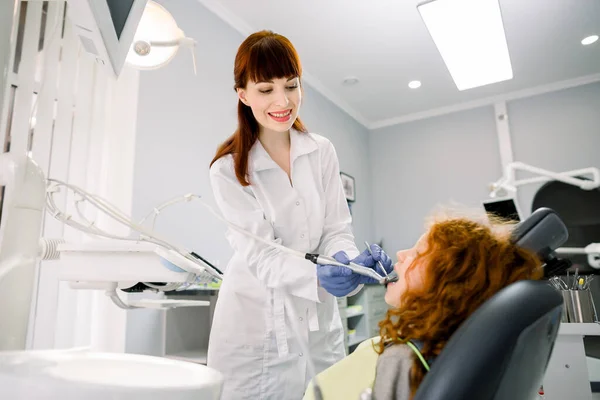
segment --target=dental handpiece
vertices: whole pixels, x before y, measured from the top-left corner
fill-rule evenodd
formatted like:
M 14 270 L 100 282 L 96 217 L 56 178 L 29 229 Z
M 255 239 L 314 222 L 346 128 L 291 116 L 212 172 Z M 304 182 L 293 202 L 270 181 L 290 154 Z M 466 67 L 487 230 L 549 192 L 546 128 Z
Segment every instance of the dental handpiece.
M 382 284 L 387 286 L 387 284 L 398 281 L 399 279 L 397 272 L 395 270 L 390 273 L 384 278 L 384 282 Z
M 374 270 L 351 262 L 348 264 L 344 264 L 337 261 L 334 258 L 317 254 L 313 254 L 307 253 L 304 257 L 315 264 L 328 265 L 334 265 L 339 266 L 346 267 L 352 270 L 352 271 L 361 275 L 369 277 L 377 281 L 378 283 L 383 285 L 386 278 L 385 278 L 380 275 Z

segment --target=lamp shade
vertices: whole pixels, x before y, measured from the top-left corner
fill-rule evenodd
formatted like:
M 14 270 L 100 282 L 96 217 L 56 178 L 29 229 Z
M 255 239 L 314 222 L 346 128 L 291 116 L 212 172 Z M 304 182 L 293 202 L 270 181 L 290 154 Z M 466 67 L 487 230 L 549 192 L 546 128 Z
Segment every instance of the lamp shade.
M 163 7 L 153 1 L 149 1 L 147 4 L 135 35 L 126 60 L 127 64 L 135 68 L 144 70 L 157 69 L 167 64 L 173 59 L 177 52 L 179 47 L 179 43 L 184 37 L 184 33 L 179 29 L 175 20 L 169 12 Z

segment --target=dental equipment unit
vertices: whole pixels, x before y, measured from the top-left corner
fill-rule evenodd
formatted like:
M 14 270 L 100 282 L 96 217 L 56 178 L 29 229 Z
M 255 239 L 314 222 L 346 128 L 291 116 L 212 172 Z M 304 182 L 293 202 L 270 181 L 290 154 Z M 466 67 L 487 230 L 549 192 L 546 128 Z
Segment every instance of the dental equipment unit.
M 600 187 L 600 169 L 593 167 L 558 173 L 550 171 L 520 162 L 512 162 L 506 166 L 503 176 L 498 180 L 490 185 L 490 197 L 495 198 L 502 189 L 511 192 L 516 192 L 518 186 L 535 183 L 541 183 L 553 180 L 576 186 L 584 190 L 592 190 Z M 516 179 L 516 171 L 522 171 L 532 173 L 540 176 L 532 178 L 522 179 Z M 580 177 L 586 175 L 590 175 L 592 179 L 585 179 Z
M 165 208 L 180 202 L 198 201 L 228 227 L 260 242 L 316 264 L 329 264 L 347 267 L 359 274 L 367 276 L 383 285 L 388 281 L 373 269 L 352 263 L 348 265 L 340 263 L 331 257 L 317 254 L 299 252 L 255 235 L 227 221 L 197 195 L 189 194 L 166 202 L 155 208 L 139 222 L 135 222 L 109 202 L 76 186 L 53 179 L 44 179 L 43 174 L 30 157 L 3 154 L 3 172 L 12 169 L 8 163 L 21 164 L 36 172 L 26 176 L 38 176 L 37 183 L 40 193 L 37 205 L 25 206 L 26 210 L 44 209 L 44 195 L 46 211 L 60 222 L 92 237 L 105 239 L 76 243 L 67 243 L 62 239 L 38 238 L 43 214 L 37 215 L 36 219 L 40 226 L 31 231 L 24 223 L 26 217 L 17 217 L 19 222 L 14 220 L 11 200 L 6 202 L 4 231 L 10 233 L 4 234 L 3 243 L 7 244 L 14 240 L 22 241 L 20 231 L 36 237 L 35 241 L 30 238 L 25 242 L 37 244 L 25 254 L 13 243 L 16 254 L 28 255 L 34 265 L 36 259 L 60 259 L 59 279 L 70 282 L 72 288 L 81 289 L 104 290 L 117 306 L 126 309 L 142 307 L 165 307 L 204 305 L 199 302 L 179 300 L 175 301 L 161 300 L 152 304 L 147 300 L 127 303 L 118 296 L 117 289 L 127 293 L 141 292 L 147 289 L 160 292 L 178 291 L 199 285 L 213 284 L 223 279 L 223 273 L 206 259 L 194 252 L 170 242 L 153 231 L 156 218 Z M 132 234 L 126 236 L 104 231 L 91 216 L 91 209 L 83 209 L 84 203 L 129 229 Z M 60 209 L 56 198 L 64 189 L 74 195 L 67 197 L 73 199 L 72 215 Z M 23 193 L 20 185 L 12 185 L 8 193 Z M 8 274 L 8 268 L 0 268 L 0 275 Z M 35 200 L 36 196 L 28 196 L 30 202 Z M 144 226 L 150 220 L 151 227 Z
M 577 187 L 588 192 L 600 188 L 600 169 L 592 167 L 557 173 L 533 166 L 520 162 L 512 162 L 506 166 L 503 176 L 498 180 L 490 185 L 490 191 L 489 196 L 494 199 L 497 198 L 500 192 L 505 191 L 510 192 L 513 197 L 516 192 L 518 187 L 529 184 L 542 183 L 554 180 L 560 182 Z M 584 247 L 561 247 L 556 249 L 555 253 L 562 255 L 587 255 L 589 265 L 593 268 L 600 269 L 600 243 L 591 243 Z M 546 269 L 546 275 L 551 276 L 560 271 L 564 271 L 566 267 L 562 266 L 552 267 Z M 517 171 L 520 171 L 538 175 L 537 177 L 522 179 L 517 179 L 516 175 Z M 588 175 L 589 179 L 583 178 Z

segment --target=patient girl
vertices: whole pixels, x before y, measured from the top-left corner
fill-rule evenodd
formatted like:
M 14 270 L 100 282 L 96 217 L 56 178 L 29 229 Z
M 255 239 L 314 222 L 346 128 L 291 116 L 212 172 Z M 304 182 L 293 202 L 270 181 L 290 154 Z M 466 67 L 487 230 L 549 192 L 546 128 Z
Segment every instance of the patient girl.
M 512 244 L 509 238 L 510 232 L 506 225 L 493 225 L 467 218 L 457 217 L 435 221 L 412 249 L 397 252 L 398 261 L 394 267 L 399 277 L 399 281 L 388 285 L 385 300 L 393 308 L 388 311 L 386 319 L 379 323 L 381 340 L 377 346 L 378 357 L 373 393 L 375 400 L 396 399 L 407 400 L 413 397 L 426 372 L 424 362 L 419 359 L 416 352 L 405 343 L 409 340 L 419 348 L 424 359 L 433 362 L 457 328 L 480 306 L 501 289 L 514 282 L 527 279 L 540 279 L 542 275 L 541 263 L 535 255 Z
M 466 319 L 488 299 L 505 287 L 519 280 L 536 280 L 542 277 L 541 263 L 536 255 L 514 245 L 510 242 L 511 226 L 497 221 L 492 226 L 487 218 L 443 217 L 435 220 L 413 248 L 397 252 L 398 261 L 394 267 L 399 277 L 398 281 L 387 286 L 385 300 L 392 307 L 384 320 L 380 322 L 380 340 L 368 340 L 360 344 L 353 353 L 318 375 L 319 385 L 326 400 L 340 400 L 357 399 L 370 388 L 374 400 L 408 400 L 413 398 L 426 372 L 425 363 L 432 364 L 453 334 Z M 364 260 L 364 265 L 373 267 L 380 257 L 379 253 Z M 312 382 L 303 399 L 314 400 Z M 388 258 L 380 260 L 387 266 L 392 263 Z M 423 362 L 417 354 L 423 357 Z

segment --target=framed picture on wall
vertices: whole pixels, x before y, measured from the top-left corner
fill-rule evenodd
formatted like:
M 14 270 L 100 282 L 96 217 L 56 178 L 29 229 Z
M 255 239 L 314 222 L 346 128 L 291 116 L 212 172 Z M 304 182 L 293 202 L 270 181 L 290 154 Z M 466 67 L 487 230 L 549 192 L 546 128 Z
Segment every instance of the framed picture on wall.
M 344 192 L 346 199 L 349 202 L 353 202 L 356 200 L 355 183 L 355 179 L 351 176 L 345 173 L 341 172 L 340 173 L 341 179 Z

